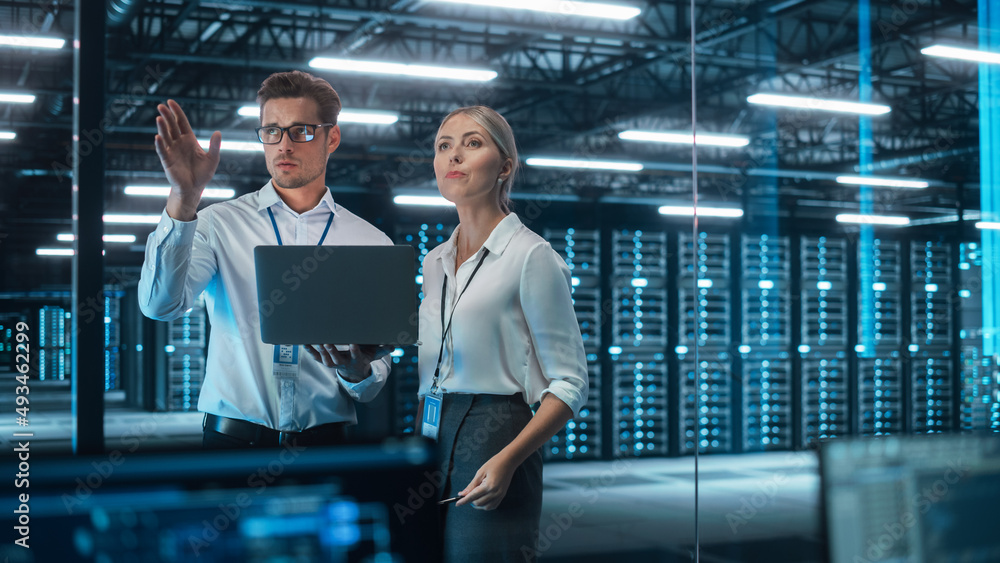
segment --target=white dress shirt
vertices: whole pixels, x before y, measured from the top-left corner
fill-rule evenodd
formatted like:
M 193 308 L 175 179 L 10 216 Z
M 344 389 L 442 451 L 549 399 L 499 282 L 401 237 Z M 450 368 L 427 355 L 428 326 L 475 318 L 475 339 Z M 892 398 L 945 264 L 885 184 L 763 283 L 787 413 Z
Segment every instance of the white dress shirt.
M 482 246 L 490 251 L 456 306 L 456 298 L 465 286 L 484 253 L 481 248 L 455 271 L 457 227 L 449 240 L 430 251 L 423 260 L 423 300 L 420 306 L 419 396 L 430 392 L 441 341 L 441 294 L 443 281 L 447 279 L 445 302 L 445 325 L 453 312 L 452 325 L 446 339 L 438 384 L 444 392 L 508 395 L 520 392 L 529 405 L 539 401 L 549 392 L 564 402 L 577 414 L 586 401 L 589 385 L 584 346 L 572 302 L 569 270 L 565 263 L 546 241 L 522 224 L 512 212 L 498 224 Z
M 333 220 L 323 245 L 388 245 L 393 243 L 384 233 L 334 202 L 328 189 L 317 207 L 300 214 L 287 207 L 269 182 L 263 188 L 234 200 L 213 204 L 198 212 L 196 219 L 189 222 L 174 220 L 164 211 L 155 231 L 149 235 L 138 290 L 140 310 L 148 317 L 158 320 L 172 320 L 184 314 L 203 290 L 211 326 L 206 371 L 198 403 L 199 411 L 260 424 L 280 431 L 298 431 L 325 423 L 357 421 L 352 398 L 362 402 L 370 401 L 384 385 L 391 366 L 388 356 L 372 363 L 372 375 L 357 384 L 350 383 L 300 349 L 298 378 L 281 386 L 273 374 L 274 345 L 261 341 L 253 250 L 256 246 L 278 244 L 267 208 L 272 211 L 284 245 L 317 245 L 332 213 Z

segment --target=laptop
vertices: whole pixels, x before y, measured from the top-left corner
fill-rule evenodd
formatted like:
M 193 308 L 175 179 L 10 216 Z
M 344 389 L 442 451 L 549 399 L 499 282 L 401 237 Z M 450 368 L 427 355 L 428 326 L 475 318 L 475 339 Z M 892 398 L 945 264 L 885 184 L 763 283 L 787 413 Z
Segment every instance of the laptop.
M 821 444 L 820 465 L 829 563 L 955 561 L 986 563 L 1000 561 L 1000 536 L 997 532 L 997 508 L 1000 504 L 1000 435 L 985 432 L 981 434 L 940 434 L 839 439 Z
M 417 342 L 417 296 L 414 249 L 409 245 L 357 246 L 285 246 L 259 246 L 254 249 L 258 304 L 262 341 L 273 344 L 346 344 L 407 346 Z

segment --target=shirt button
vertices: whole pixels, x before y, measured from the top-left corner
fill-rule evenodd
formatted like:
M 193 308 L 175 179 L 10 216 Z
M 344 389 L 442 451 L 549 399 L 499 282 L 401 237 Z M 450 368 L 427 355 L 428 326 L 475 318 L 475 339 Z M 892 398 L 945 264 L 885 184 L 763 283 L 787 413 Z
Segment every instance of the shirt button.
M 169 228 L 168 226 L 164 226 L 162 230 L 163 230 L 164 233 L 168 233 L 170 229 Z

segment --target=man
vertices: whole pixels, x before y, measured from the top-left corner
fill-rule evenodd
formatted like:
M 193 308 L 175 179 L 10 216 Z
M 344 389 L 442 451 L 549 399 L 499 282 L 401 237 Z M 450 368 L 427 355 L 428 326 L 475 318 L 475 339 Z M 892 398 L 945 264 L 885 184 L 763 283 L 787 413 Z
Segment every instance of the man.
M 201 148 L 181 107 L 173 99 L 158 106 L 156 149 L 171 187 L 162 219 L 148 239 L 139 288 L 140 310 L 150 318 L 167 321 L 184 315 L 204 289 L 212 328 L 205 378 L 197 407 L 205 413 L 203 446 L 213 448 L 276 446 L 289 440 L 301 445 L 335 444 L 343 442 L 345 425 L 357 423 L 353 400 L 370 401 L 383 386 L 390 369 L 389 358 L 375 359 L 374 351 L 354 345 L 342 352 L 332 345 L 303 347 L 312 358 L 298 357 L 296 347 L 264 344 L 260 336 L 253 251 L 257 245 L 380 245 L 393 243 L 385 234 L 334 202 L 325 182 L 326 164 L 341 140 L 337 119 L 341 106 L 339 96 L 328 82 L 299 71 L 273 74 L 263 82 L 258 94 L 262 126 L 258 130 L 271 180 L 259 190 L 234 200 L 218 203 L 197 212 L 203 190 L 213 177 L 219 162 L 221 132 L 213 132 L 207 153 Z

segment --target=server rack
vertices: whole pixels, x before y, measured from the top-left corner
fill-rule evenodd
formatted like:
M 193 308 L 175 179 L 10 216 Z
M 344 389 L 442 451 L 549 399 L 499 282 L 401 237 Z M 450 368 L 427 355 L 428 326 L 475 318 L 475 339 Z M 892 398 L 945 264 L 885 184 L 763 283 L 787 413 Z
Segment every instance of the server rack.
M 866 436 L 903 432 L 903 405 L 906 400 L 903 391 L 904 370 L 900 350 L 903 328 L 901 313 L 904 309 L 902 301 L 902 250 L 900 241 L 875 238 L 871 246 L 859 244 L 858 259 L 860 272 L 859 291 L 862 298 L 858 306 L 858 342 L 855 347 L 858 360 L 857 376 L 858 394 L 858 433 Z
M 1000 371 L 995 357 L 985 356 L 983 352 L 982 270 L 984 263 L 981 244 L 977 242 L 962 242 L 959 246 L 958 268 L 959 288 L 956 294 L 961 302 L 961 328 L 959 332 L 960 358 L 960 387 L 959 428 L 964 431 L 981 430 L 1000 431 Z
M 63 307 L 55 305 L 41 306 L 38 312 L 38 379 L 43 381 L 48 380 L 62 381 L 69 375 L 71 360 L 71 312 Z
M 667 367 L 665 352 L 667 337 L 667 238 L 665 233 L 636 230 L 618 230 L 612 235 L 611 286 L 612 313 L 611 342 L 608 351 L 613 365 L 612 378 L 613 400 L 612 425 L 613 431 L 612 450 L 615 457 L 664 455 L 669 445 Z
M 182 316 L 166 323 L 166 342 L 164 347 L 166 366 L 165 399 L 160 406 L 169 411 L 189 411 L 197 409 L 197 401 L 205 375 L 206 365 L 206 349 L 208 322 L 204 298 L 204 294 L 200 294 L 191 309 Z
M 798 352 L 801 366 L 801 441 L 800 446 L 809 446 L 822 439 L 849 434 L 851 430 L 848 407 L 848 370 L 846 349 L 848 344 L 848 290 L 847 267 L 849 259 L 847 241 L 842 238 L 822 236 L 802 236 L 800 240 L 800 324 Z
M 104 345 L 104 355 L 105 391 L 119 389 L 121 385 L 121 334 L 122 330 L 121 309 L 121 300 L 126 293 L 119 289 L 113 289 L 105 291 L 104 316 L 103 320 L 105 332 Z
M 794 424 L 792 418 L 792 364 L 789 352 L 791 338 L 790 245 L 788 237 L 763 234 L 758 236 L 744 235 L 741 241 L 741 303 L 742 313 L 740 354 L 742 373 L 742 446 L 745 451 L 761 451 L 791 448 Z
M 725 234 L 701 232 L 695 239 L 692 234 L 682 233 L 679 238 L 679 271 L 678 280 L 680 329 L 677 351 L 682 399 L 678 407 L 682 426 L 679 442 L 680 454 L 692 453 L 697 446 L 701 452 L 733 452 L 733 406 L 732 361 L 730 345 L 733 340 L 734 312 L 731 271 L 731 238 Z M 699 347 L 697 365 L 695 365 L 695 344 Z
M 601 428 L 601 366 L 600 361 L 602 308 L 601 291 L 600 231 L 579 229 L 545 229 L 543 236 L 564 260 L 570 270 L 573 302 L 585 348 L 590 392 L 587 401 L 576 418 L 567 423 L 566 427 L 554 436 L 543 450 L 546 459 L 595 459 L 601 456 L 603 439 Z
M 930 241 L 912 241 L 911 246 L 911 266 L 910 301 L 911 305 L 910 338 L 907 351 L 911 360 L 910 429 L 918 433 L 949 431 L 953 429 L 953 409 L 952 337 L 953 323 L 950 300 L 954 293 L 951 278 L 951 258 L 950 245 L 943 240 Z

